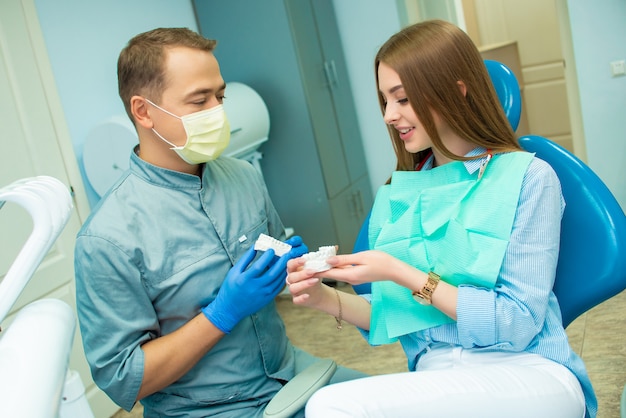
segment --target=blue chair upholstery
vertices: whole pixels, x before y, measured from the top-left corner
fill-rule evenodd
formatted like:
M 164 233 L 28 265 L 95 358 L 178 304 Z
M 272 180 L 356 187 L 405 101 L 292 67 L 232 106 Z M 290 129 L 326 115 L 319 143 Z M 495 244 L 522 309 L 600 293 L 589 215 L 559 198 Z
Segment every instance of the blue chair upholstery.
M 560 306 L 565 327 L 584 312 L 626 289 L 626 218 L 619 204 L 601 179 L 584 163 L 568 151 L 548 139 L 533 134 L 519 138 L 520 145 L 526 150 L 532 152 L 552 166 L 560 180 L 566 204 L 562 225 L 561 245 L 554 289 Z M 507 67 L 494 61 L 484 60 L 511 125 L 516 128 L 521 112 L 521 97 L 515 76 Z M 369 214 L 363 224 L 355 243 L 354 252 L 369 249 L 368 236 Z M 371 289 L 369 284 L 353 286 L 357 293 L 368 293 Z
M 371 211 L 370 211 L 364 220 L 355 242 L 353 249 L 353 253 L 364 251 L 369 249 L 369 241 L 368 236 L 369 222 Z M 364 283 L 362 284 L 352 286 L 354 290 L 357 294 L 367 294 L 371 292 L 371 283 Z
M 521 94 L 518 81 L 513 72 L 503 64 L 499 62 L 491 60 L 484 60 L 485 65 L 489 74 L 501 104 L 512 128 L 516 132 L 520 120 L 522 109 L 522 103 Z
M 561 184 L 566 205 L 562 221 L 561 243 L 554 290 L 560 305 L 565 328 L 584 312 L 626 289 L 626 217 L 618 203 L 601 179 L 584 163 L 568 151 L 557 144 L 541 136 L 530 135 L 519 138 L 520 146 L 550 164 L 556 172 Z

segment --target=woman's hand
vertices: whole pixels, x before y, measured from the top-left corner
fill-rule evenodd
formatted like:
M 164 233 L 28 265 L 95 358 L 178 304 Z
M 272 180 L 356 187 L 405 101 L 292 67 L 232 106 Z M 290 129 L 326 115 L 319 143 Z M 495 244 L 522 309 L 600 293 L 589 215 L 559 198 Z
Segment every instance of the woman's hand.
M 286 282 L 288 289 L 292 296 L 294 304 L 315 308 L 321 303 L 324 291 L 321 278 L 319 276 L 320 273 L 310 270 L 303 269 L 306 260 L 302 257 L 290 260 L 287 264 L 287 275 Z
M 326 278 L 344 282 L 354 285 L 368 282 L 385 281 L 392 281 L 413 291 L 423 288 L 428 278 L 428 274 L 384 252 L 375 250 L 369 250 L 353 254 L 333 256 L 325 261 L 334 267 L 322 273 Z M 433 306 L 456 321 L 458 289 L 453 285 L 440 281 L 433 296 Z
M 339 255 L 328 258 L 326 262 L 333 267 L 329 270 L 320 272 L 304 269 L 305 259 L 301 257 L 289 261 L 287 265 L 287 283 L 289 290 L 293 297 L 294 304 L 317 308 L 324 304 L 322 299 L 329 294 L 327 286 L 322 285 L 322 277 L 354 285 L 378 281 L 394 281 L 403 286 L 409 287 L 411 278 L 420 271 L 411 266 L 382 251 L 370 250 L 353 254 Z
M 350 256 L 335 256 L 328 259 L 333 259 L 336 267 L 326 271 L 318 272 L 304 268 L 306 260 L 302 257 L 290 260 L 287 264 L 287 285 L 291 294 L 294 304 L 313 308 L 337 317 L 342 316 L 345 321 L 365 330 L 369 330 L 370 324 L 371 305 L 365 299 L 359 296 L 336 290 L 322 283 L 322 277 L 329 278 L 339 277 L 344 272 L 343 263 L 349 263 L 345 266 L 356 271 L 356 267 L 352 266 L 351 259 L 343 259 Z M 360 282 L 367 281 L 367 276 Z M 364 268 L 364 273 L 368 270 Z
M 414 268 L 388 254 L 381 251 L 373 250 L 368 250 L 361 252 L 350 254 L 333 256 L 325 261 L 334 268 L 323 272 L 324 277 L 347 283 L 354 285 L 371 282 L 380 281 L 398 281 L 410 274 Z

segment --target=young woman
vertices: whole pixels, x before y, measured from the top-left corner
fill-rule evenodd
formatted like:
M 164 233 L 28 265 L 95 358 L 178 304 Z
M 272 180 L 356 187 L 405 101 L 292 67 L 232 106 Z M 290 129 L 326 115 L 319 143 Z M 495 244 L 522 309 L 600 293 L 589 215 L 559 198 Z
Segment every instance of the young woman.
M 445 21 L 427 21 L 403 29 L 383 45 L 374 59 L 379 99 L 397 157 L 397 170 L 377 194 L 369 225 L 369 251 L 332 257 L 326 261 L 333 267 L 321 273 L 304 268 L 304 258 L 289 261 L 287 282 L 295 304 L 318 309 L 357 326 L 374 346 L 399 340 L 407 356 L 410 372 L 372 377 L 328 386 L 317 392 L 307 404 L 307 417 L 374 416 L 409 417 L 573 417 L 596 416 L 597 402 L 582 360 L 572 351 L 563 328 L 557 299 L 552 291 L 558 257 L 561 216 L 565 205 L 557 176 L 548 164 L 521 150 L 503 112 L 478 49 L 461 29 Z M 372 283 L 371 294 L 359 296 L 338 291 L 321 283 L 323 277 L 353 284 Z

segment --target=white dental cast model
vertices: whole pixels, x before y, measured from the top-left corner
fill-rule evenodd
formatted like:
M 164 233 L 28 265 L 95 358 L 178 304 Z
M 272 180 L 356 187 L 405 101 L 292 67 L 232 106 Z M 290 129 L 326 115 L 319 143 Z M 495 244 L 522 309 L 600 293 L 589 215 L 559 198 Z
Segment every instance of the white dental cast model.
M 327 270 L 333 266 L 327 265 L 326 260 L 330 257 L 336 255 L 336 246 L 322 246 L 315 252 L 310 252 L 302 256 L 306 261 L 304 267 L 306 269 L 313 270 L 319 272 Z
M 265 251 L 271 248 L 274 250 L 276 256 L 281 256 L 285 254 L 291 250 L 291 245 L 285 243 L 265 234 L 260 234 L 260 235 L 256 242 L 255 241 L 254 249 L 257 250 Z

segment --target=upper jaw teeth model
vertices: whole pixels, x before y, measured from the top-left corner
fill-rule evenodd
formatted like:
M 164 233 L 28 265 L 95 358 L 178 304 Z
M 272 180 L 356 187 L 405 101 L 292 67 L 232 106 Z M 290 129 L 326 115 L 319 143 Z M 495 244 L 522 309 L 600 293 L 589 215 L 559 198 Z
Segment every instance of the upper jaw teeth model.
M 326 260 L 330 257 L 336 255 L 336 246 L 325 246 L 319 247 L 318 251 L 308 253 L 303 255 L 305 262 L 304 268 L 318 272 L 324 271 L 329 269 L 333 266 L 327 265 Z M 291 250 L 292 246 L 265 234 L 261 234 L 255 243 L 255 250 L 265 251 L 271 247 L 274 251 L 276 256 L 282 256 Z
M 265 234 L 260 234 L 260 235 L 256 242 L 255 241 L 254 249 L 257 250 L 265 251 L 271 248 L 274 250 L 276 256 L 280 257 L 290 251 L 292 247 L 288 244 Z

